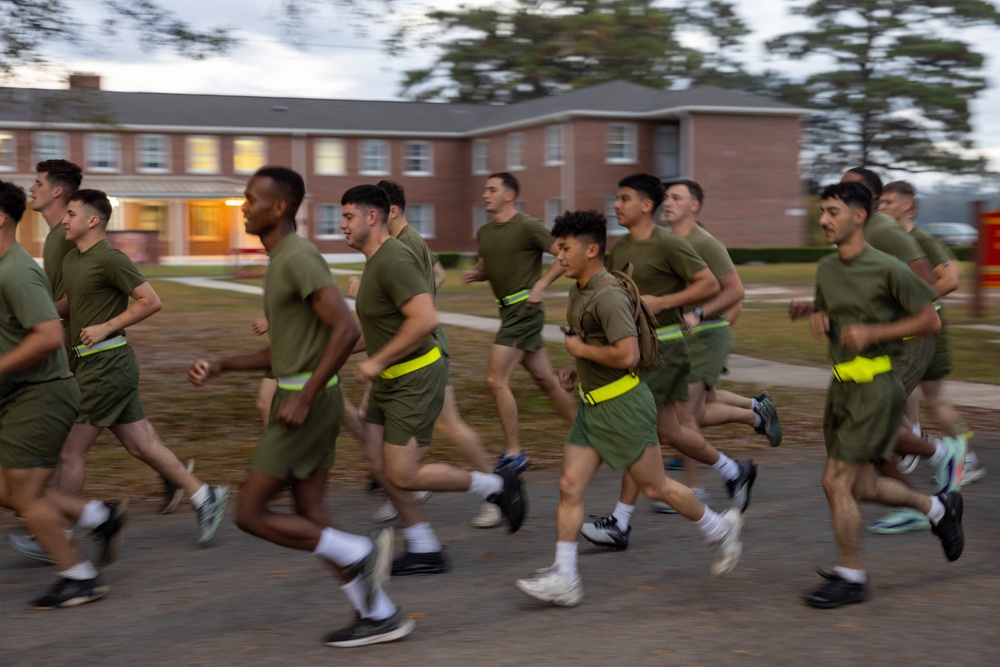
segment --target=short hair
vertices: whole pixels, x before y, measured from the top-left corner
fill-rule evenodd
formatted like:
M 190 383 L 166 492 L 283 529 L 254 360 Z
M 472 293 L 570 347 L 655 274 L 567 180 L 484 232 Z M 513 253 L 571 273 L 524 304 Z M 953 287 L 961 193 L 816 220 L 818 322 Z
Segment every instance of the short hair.
M 111 203 L 106 193 L 102 191 L 94 189 L 80 189 L 73 193 L 69 201 L 78 201 L 91 208 L 97 213 L 103 227 L 106 227 L 112 214 L 113 208 Z
M 49 182 L 63 189 L 62 200 L 67 203 L 70 201 L 70 197 L 80 186 L 83 179 L 82 170 L 78 165 L 63 159 L 51 159 L 38 162 L 36 168 L 36 173 L 45 173 Z
M 669 190 L 672 186 L 682 185 L 687 188 L 691 197 L 700 204 L 703 204 L 705 195 L 703 188 L 695 181 L 687 179 L 681 179 L 665 184 L 665 190 Z
M 391 206 L 396 206 L 401 212 L 405 211 L 406 205 L 405 193 L 404 188 L 397 182 L 392 180 L 384 179 L 378 182 L 377 187 L 381 188 L 385 192 L 389 199 Z
M 866 214 L 866 219 L 871 216 L 872 208 L 872 202 L 871 193 L 865 184 L 857 182 L 839 182 L 827 185 L 822 191 L 820 196 L 821 200 L 834 199 L 839 199 L 849 207 L 860 208 L 864 210 Z
M 14 227 L 20 221 L 25 211 L 27 198 L 23 189 L 19 186 L 11 182 L 5 181 L 0 181 L 0 210 L 12 221 Z
M 551 233 L 554 238 L 572 237 L 578 239 L 584 238 L 599 245 L 600 255 L 604 255 L 606 249 L 607 221 L 603 214 L 595 210 L 567 211 L 556 217 Z
M 631 175 L 621 179 L 618 183 L 618 188 L 630 188 L 638 192 L 643 194 L 653 202 L 654 206 L 654 210 L 660 206 L 665 198 L 666 190 L 660 179 L 649 174 L 643 173 Z
M 862 167 L 855 167 L 847 170 L 848 173 L 854 173 L 859 175 L 864 183 L 870 191 L 871 196 L 878 198 L 882 197 L 883 187 L 883 183 L 881 177 L 873 170 Z
M 366 210 L 375 209 L 380 213 L 380 221 L 383 225 L 387 222 L 390 208 L 390 200 L 385 190 L 375 185 L 365 184 L 352 187 L 345 192 L 341 200 L 341 206 L 352 204 Z
M 890 193 L 894 193 L 898 194 L 904 198 L 913 200 L 916 196 L 916 189 L 910 182 L 901 180 L 888 183 L 883 188 L 883 194 Z
M 520 189 L 519 183 L 515 176 L 508 172 L 497 172 L 490 175 L 487 180 L 493 179 L 495 178 L 501 180 L 502 184 L 505 189 L 514 193 L 516 199 L 518 195 L 519 197 Z
M 288 206 L 288 215 L 294 221 L 296 215 L 305 195 L 305 186 L 304 181 L 300 174 L 289 168 L 275 165 L 267 165 L 259 168 L 255 173 L 253 177 L 266 177 L 271 179 Z

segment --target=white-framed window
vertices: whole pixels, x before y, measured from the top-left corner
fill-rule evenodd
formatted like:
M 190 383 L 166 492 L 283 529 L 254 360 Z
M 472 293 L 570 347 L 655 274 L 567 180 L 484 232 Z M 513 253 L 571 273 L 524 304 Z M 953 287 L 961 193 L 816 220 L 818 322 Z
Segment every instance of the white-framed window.
M 68 138 L 66 134 L 61 132 L 35 132 L 33 135 L 33 153 L 35 162 L 56 159 L 68 159 Z
M 389 146 L 388 142 L 384 140 L 360 140 L 360 166 L 359 171 L 361 175 L 387 175 L 390 173 Z
M 489 139 L 475 139 L 472 145 L 472 170 L 473 174 L 481 175 L 490 173 L 489 168 Z
M 137 161 L 136 170 L 141 173 L 165 173 L 170 171 L 170 148 L 169 137 L 162 135 L 137 135 L 136 142 Z
M 562 206 L 562 202 L 561 198 L 547 198 L 545 202 L 545 225 L 551 229 L 556 218 L 563 213 Z
M 404 146 L 404 174 L 409 175 L 433 175 L 433 146 L 431 142 L 427 141 L 407 141 Z
M 545 128 L 545 165 L 559 165 L 563 164 L 563 128 L 559 125 L 550 125 Z
M 472 215 L 472 238 L 475 238 L 479 228 L 488 222 L 489 218 L 484 203 L 478 203 L 473 206 Z
M 267 152 L 266 139 L 259 137 L 236 137 L 233 141 L 233 172 L 239 174 L 251 174 L 267 163 Z
M 13 132 L 5 131 L 0 131 L 0 171 L 13 171 L 17 168 L 16 161 L 16 140 Z
M 518 170 L 524 168 L 523 148 L 524 148 L 524 135 L 521 133 L 512 133 L 507 136 L 507 168 L 510 170 Z
M 121 167 L 120 152 L 120 138 L 117 134 L 103 133 L 91 133 L 86 136 L 86 168 L 91 171 L 100 172 L 119 172 Z
M 628 233 L 627 229 L 618 224 L 614 208 L 617 199 L 616 195 L 612 195 L 607 198 L 606 203 L 605 217 L 607 218 L 607 234 L 610 236 L 620 236 Z
M 635 163 L 637 159 L 637 128 L 635 124 L 629 123 L 610 123 L 607 127 L 607 154 L 606 161 L 610 163 Z
M 346 151 L 345 140 L 336 138 L 319 138 L 314 141 L 314 170 L 317 175 L 345 175 L 347 171 Z
M 424 238 L 434 238 L 435 234 L 434 221 L 434 209 L 433 205 L 427 204 L 408 204 L 406 208 L 406 218 L 408 223 Z
M 186 140 L 186 161 L 187 171 L 191 173 L 201 173 L 205 174 L 218 173 L 220 161 L 219 156 L 219 141 L 217 137 L 205 136 L 189 136 Z
M 321 204 L 316 206 L 315 236 L 319 239 L 340 239 L 344 238 L 341 230 L 342 214 L 342 207 L 338 204 Z

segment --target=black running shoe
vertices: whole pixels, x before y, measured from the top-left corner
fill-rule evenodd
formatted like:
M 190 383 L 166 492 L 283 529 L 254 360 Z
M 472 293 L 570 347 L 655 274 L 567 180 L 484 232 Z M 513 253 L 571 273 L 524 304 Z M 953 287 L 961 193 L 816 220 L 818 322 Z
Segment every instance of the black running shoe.
M 92 535 L 99 545 L 97 563 L 99 567 L 105 567 L 113 563 L 120 553 L 124 542 L 124 535 L 123 531 L 128 507 L 128 500 L 105 502 L 109 512 L 109 518 L 92 531 Z
M 963 499 L 959 491 L 951 491 L 946 493 L 941 493 L 937 495 L 945 508 L 945 514 L 937 524 L 931 527 L 932 532 L 939 537 L 946 556 L 949 561 L 955 561 L 961 556 L 964 548 L 964 533 L 962 524 L 963 508 Z
M 392 561 L 391 576 L 403 576 L 419 574 L 435 574 L 447 572 L 450 568 L 450 564 L 442 550 L 438 552 L 420 553 L 408 552 Z
M 520 471 L 514 466 L 507 466 L 494 473 L 501 476 L 504 480 L 504 488 L 498 493 L 493 494 L 486 499 L 497 505 L 509 523 L 509 532 L 514 533 L 518 531 L 524 521 L 527 510 L 527 500 L 520 477 Z
M 868 596 L 868 590 L 866 585 L 862 583 L 853 583 L 849 582 L 837 574 L 831 574 L 817 569 L 818 574 L 828 581 L 804 598 L 809 605 L 817 608 L 828 609 L 837 608 L 848 604 L 864 602 Z
M 369 618 L 358 618 L 350 625 L 342 629 L 330 633 L 325 637 L 324 642 L 327 646 L 342 647 L 354 647 L 389 642 L 401 639 L 411 633 L 415 625 L 413 620 L 402 616 L 401 611 L 397 609 L 394 615 L 386 619 L 377 621 Z
M 736 462 L 739 467 L 740 473 L 738 479 L 727 481 L 726 485 L 729 495 L 732 500 L 732 507 L 737 508 L 744 513 L 750 503 L 751 495 L 751 491 L 757 475 L 758 470 L 758 466 L 756 462 L 752 460 L 741 460 Z
M 618 525 L 617 520 L 613 515 L 602 517 L 597 517 L 591 514 L 591 519 L 583 524 L 579 534 L 593 544 L 604 547 L 614 551 L 622 551 L 628 548 L 631 525 L 623 532 Z
M 99 599 L 108 593 L 109 587 L 102 584 L 96 576 L 95 578 L 86 580 L 76 580 L 61 578 L 56 582 L 46 595 L 34 601 L 31 606 L 34 609 L 46 610 L 79 606 Z

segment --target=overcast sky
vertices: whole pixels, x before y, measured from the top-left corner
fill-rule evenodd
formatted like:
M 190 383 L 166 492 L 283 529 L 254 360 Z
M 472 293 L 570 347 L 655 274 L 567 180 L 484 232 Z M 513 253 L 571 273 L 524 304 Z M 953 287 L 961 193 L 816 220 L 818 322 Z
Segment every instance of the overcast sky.
M 398 99 L 403 71 L 432 63 L 433 53 L 412 52 L 404 58 L 390 58 L 381 47 L 392 23 L 422 13 L 416 0 L 397 0 L 397 12 L 373 22 L 365 30 L 358 19 L 349 19 L 345 12 L 322 11 L 312 16 L 304 32 L 291 36 L 281 29 L 280 0 L 171 0 L 166 4 L 197 26 L 226 25 L 232 27 L 242 44 L 225 56 L 195 62 L 169 53 L 143 53 L 126 32 L 99 42 L 91 40 L 76 46 L 56 45 L 45 51 L 55 67 L 48 71 L 33 70 L 22 73 L 19 84 L 40 87 L 62 86 L 61 78 L 67 70 L 95 72 L 103 76 L 103 87 L 107 90 L 366 99 Z M 986 74 L 990 88 L 973 103 L 973 138 L 977 149 L 990 157 L 992 169 L 1000 170 L 1000 47 L 1000 30 L 963 31 L 959 37 L 970 41 L 987 56 Z M 789 0 L 735 0 L 754 31 L 747 61 L 762 62 L 766 55 L 759 45 L 772 36 L 809 26 L 788 12 Z M 766 65 L 793 75 L 803 73 L 816 66 L 807 63 L 771 62 Z M 97 20 L 84 14 L 94 3 L 76 0 L 84 20 Z M 453 0 L 426 0 L 438 7 L 458 5 Z M 485 0 L 467 0 L 466 4 L 485 4 Z

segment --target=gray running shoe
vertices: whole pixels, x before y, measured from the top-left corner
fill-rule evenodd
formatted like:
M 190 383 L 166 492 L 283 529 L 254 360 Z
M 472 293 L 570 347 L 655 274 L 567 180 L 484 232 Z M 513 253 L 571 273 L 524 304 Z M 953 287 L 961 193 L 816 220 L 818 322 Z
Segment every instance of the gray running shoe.
M 30 535 L 24 534 L 9 533 L 6 537 L 7 544 L 17 553 L 25 557 L 42 563 L 51 564 L 54 562 L 52 558 L 44 549 L 39 542 Z
M 971 458 L 967 456 L 964 464 L 963 475 L 961 482 L 961 486 L 969 485 L 983 478 L 986 474 L 986 469 L 979 460 Z
M 654 512 L 664 514 L 677 514 L 677 510 L 667 503 L 663 501 L 655 500 L 650 503 L 650 506 Z M 692 489 L 697 499 L 704 505 L 709 505 L 710 494 L 706 489 L 696 488 L 697 489 Z
M 184 493 L 183 489 L 177 486 L 166 478 L 161 476 L 164 487 L 164 500 L 158 513 L 162 515 L 173 513 L 183 498 Z M 192 473 L 194 469 L 194 461 L 189 459 L 183 462 L 184 468 L 188 473 Z
M 766 436 L 771 446 L 776 447 L 782 442 L 782 431 L 779 420 L 777 411 L 774 403 L 768 394 L 765 392 L 755 398 L 758 402 L 755 411 L 761 418 L 761 424 L 754 428 L 755 432 Z
M 412 619 L 403 617 L 401 611 L 397 609 L 394 615 L 386 619 L 377 621 L 369 618 L 358 618 L 350 625 L 342 629 L 329 633 L 324 640 L 324 645 L 336 647 L 355 647 L 395 641 L 403 638 L 410 634 L 416 625 Z
M 604 517 L 597 517 L 591 514 L 590 519 L 583 524 L 579 534 L 593 544 L 604 547 L 614 551 L 624 551 L 628 546 L 631 526 L 624 531 L 619 528 L 616 517 L 612 515 Z
M 198 523 L 201 529 L 198 541 L 198 545 L 205 545 L 211 540 L 217 531 L 224 517 L 229 495 L 229 490 L 227 486 L 214 486 L 209 489 L 209 499 L 200 507 L 196 509 Z

